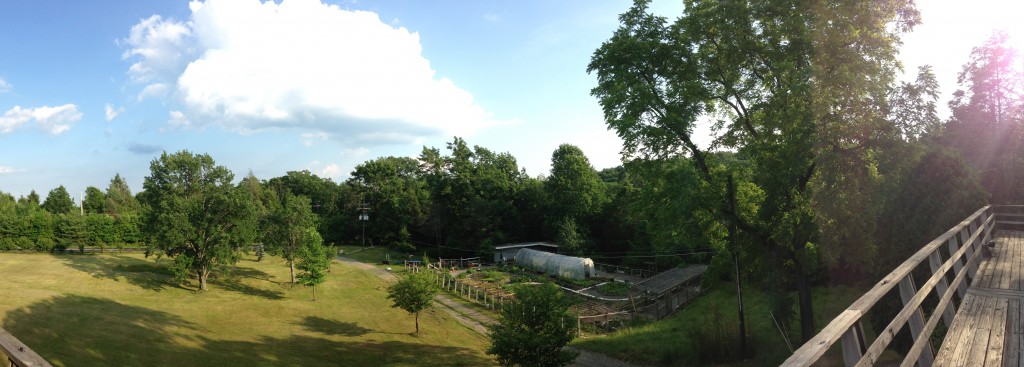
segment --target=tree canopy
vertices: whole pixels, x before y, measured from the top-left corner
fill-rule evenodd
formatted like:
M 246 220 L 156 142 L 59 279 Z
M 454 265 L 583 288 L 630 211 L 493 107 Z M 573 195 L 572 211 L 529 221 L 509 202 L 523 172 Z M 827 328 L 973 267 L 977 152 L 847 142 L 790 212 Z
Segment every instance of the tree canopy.
M 151 162 L 150 175 L 145 178 L 141 200 L 146 206 L 144 227 L 150 242 L 149 254 L 159 251 L 175 259 L 173 269 L 180 279 L 195 277 L 198 281 L 200 290 L 207 290 L 207 278 L 217 265 L 231 264 L 236 261 L 239 247 L 253 243 L 252 232 L 243 230 L 253 227 L 246 222 L 254 221 L 253 204 L 245 195 L 232 184 L 233 174 L 225 167 L 216 165 L 212 157 L 206 154 L 193 154 L 187 150 L 171 154 L 165 153 Z
M 419 330 L 418 317 L 421 312 L 431 307 L 435 296 L 438 291 L 438 287 L 431 274 L 425 271 L 421 271 L 407 274 L 387 289 L 388 295 L 387 297 L 393 301 L 392 307 L 398 307 L 414 315 L 415 317 L 416 332 L 418 335 Z
M 502 366 L 524 366 L 555 367 L 568 365 L 574 361 L 578 353 L 563 349 L 575 336 L 576 318 L 568 312 L 568 303 L 559 288 L 552 284 L 545 283 L 533 285 L 521 285 L 515 289 L 515 298 L 503 306 L 498 323 L 488 326 L 489 333 L 492 342 L 486 353 L 494 355 Z
M 74 202 L 70 195 L 63 185 L 62 185 L 50 191 L 41 206 L 45 210 L 54 214 L 63 214 L 70 213 L 75 207 Z

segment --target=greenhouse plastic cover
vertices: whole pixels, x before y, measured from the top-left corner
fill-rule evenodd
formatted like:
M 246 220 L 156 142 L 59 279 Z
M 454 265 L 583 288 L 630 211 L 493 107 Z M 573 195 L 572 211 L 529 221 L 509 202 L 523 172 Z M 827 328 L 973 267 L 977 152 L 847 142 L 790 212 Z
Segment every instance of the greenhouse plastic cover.
M 581 279 L 588 278 L 594 275 L 594 262 L 589 258 L 583 258 L 561 255 L 548 252 L 529 249 L 524 248 L 518 251 L 515 258 L 516 263 L 522 266 L 530 269 L 565 278 L 576 279 Z

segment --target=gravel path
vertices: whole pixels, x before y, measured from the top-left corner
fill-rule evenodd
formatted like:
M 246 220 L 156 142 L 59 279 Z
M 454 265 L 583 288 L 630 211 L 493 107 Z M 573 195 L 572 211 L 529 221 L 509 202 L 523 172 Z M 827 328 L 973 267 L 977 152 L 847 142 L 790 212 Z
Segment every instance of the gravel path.
M 438 294 L 435 299 L 442 307 L 440 307 L 465 326 L 483 335 L 488 333 L 485 325 L 497 322 L 494 318 L 457 302 L 453 300 L 445 294 Z M 571 366 L 578 367 L 643 367 L 612 358 L 600 353 L 576 348 L 569 347 L 569 349 L 580 352 L 580 354 Z M 363 263 L 348 257 L 337 256 L 338 260 L 363 270 L 368 271 L 389 282 L 394 281 L 397 277 L 392 273 L 370 264 Z

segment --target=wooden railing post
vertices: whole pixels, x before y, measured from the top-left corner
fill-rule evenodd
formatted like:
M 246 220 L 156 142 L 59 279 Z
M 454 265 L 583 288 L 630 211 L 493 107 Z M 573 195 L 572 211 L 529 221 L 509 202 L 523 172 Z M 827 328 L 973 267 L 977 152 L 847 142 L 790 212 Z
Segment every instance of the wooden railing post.
M 915 342 L 919 338 L 928 338 L 928 335 L 921 335 L 925 325 L 923 315 L 919 305 L 913 312 L 908 322 L 909 327 L 911 332 L 912 338 Z M 917 290 L 912 274 L 908 274 L 900 281 L 899 290 L 902 301 L 905 307 L 915 295 Z M 930 344 L 926 344 L 918 358 L 918 367 L 930 367 L 933 361 L 934 355 Z
M 843 358 L 845 366 L 855 366 L 864 354 L 867 348 L 866 345 L 866 341 L 860 321 L 857 321 L 843 334 L 841 344 L 842 342 Z
M 973 257 L 976 248 L 970 238 L 973 233 L 975 233 L 975 224 L 972 222 L 969 230 L 966 226 L 960 233 L 961 242 L 963 246 L 967 247 L 966 253 L 965 257 L 969 259 Z M 972 284 L 975 278 L 978 267 L 978 261 L 972 261 L 967 263 L 968 267 L 967 275 Z
M 937 247 L 936 250 L 929 255 L 929 265 L 933 275 L 936 273 L 942 265 L 940 254 Z M 948 289 L 948 282 L 944 273 L 936 285 L 935 292 L 936 290 L 936 296 L 940 299 L 944 296 Z M 955 311 L 953 307 L 947 307 L 943 312 L 942 317 L 944 324 L 948 327 L 952 325 L 952 322 L 955 315 Z
M 950 236 L 947 242 L 948 244 L 949 253 L 953 256 L 959 249 L 959 246 L 957 240 L 957 236 L 953 235 L 955 236 Z M 959 274 L 963 267 L 963 263 L 961 258 L 952 258 L 953 264 L 954 274 Z M 962 299 L 966 296 L 967 286 L 968 288 L 967 282 L 960 282 L 957 287 L 958 296 Z

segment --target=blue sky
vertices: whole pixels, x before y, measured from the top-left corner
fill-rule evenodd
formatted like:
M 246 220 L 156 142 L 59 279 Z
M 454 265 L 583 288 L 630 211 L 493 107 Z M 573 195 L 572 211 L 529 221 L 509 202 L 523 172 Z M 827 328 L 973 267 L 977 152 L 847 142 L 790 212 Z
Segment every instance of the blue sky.
M 90 186 L 104 187 L 119 172 L 137 192 L 151 162 L 162 151 L 189 150 L 208 153 L 241 177 L 251 170 L 263 180 L 304 169 L 340 182 L 362 161 L 388 155 L 416 156 L 424 145 L 442 148 L 457 134 L 472 144 L 515 155 L 530 175 L 547 174 L 551 152 L 562 142 L 580 146 L 598 169 L 619 165 L 620 141 L 605 127 L 598 104 L 588 93 L 596 82 L 585 70 L 591 54 L 617 28 L 617 15 L 629 7 L 626 1 L 349 1 L 285 0 L 267 4 L 255 0 L 157 1 L 99 1 L 79 2 L 36 0 L 0 4 L 0 190 L 20 196 L 34 189 L 42 195 L 61 184 L 74 194 Z M 903 57 L 908 71 L 923 63 L 934 65 L 947 99 L 955 87 L 956 74 L 971 50 L 995 28 L 1008 29 L 1020 41 L 1022 6 L 1010 0 L 979 0 L 968 10 L 957 2 L 941 0 L 920 3 L 925 24 L 907 38 Z M 656 1 L 654 11 L 674 18 L 683 9 L 679 1 Z

